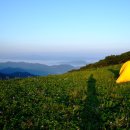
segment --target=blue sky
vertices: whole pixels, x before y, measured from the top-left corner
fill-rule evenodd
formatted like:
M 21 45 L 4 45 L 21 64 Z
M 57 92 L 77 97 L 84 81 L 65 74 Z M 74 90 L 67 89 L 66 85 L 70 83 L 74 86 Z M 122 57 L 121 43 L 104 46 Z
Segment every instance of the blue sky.
M 26 59 L 27 57 L 29 58 L 41 56 L 47 56 L 49 55 L 57 57 L 60 55 L 60 57 L 68 56 L 77 57 L 89 57 L 86 55 L 91 55 L 91 57 L 97 55 L 103 55 L 120 53 L 125 51 L 129 51 L 130 47 L 130 0 L 1 0 L 0 5 L 0 58 L 11 58 L 15 57 L 19 58 L 22 57 Z

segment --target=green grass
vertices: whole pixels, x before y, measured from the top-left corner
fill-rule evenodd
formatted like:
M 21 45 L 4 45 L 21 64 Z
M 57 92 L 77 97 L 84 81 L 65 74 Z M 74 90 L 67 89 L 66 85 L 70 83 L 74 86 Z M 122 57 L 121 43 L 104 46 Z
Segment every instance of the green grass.
M 60 130 L 95 130 L 102 129 L 100 130 L 111 129 L 129 129 L 130 125 L 130 83 L 116 84 L 115 81 L 118 76 L 118 72 L 121 66 L 120 65 L 111 66 L 102 68 L 93 69 L 76 72 L 67 73 L 62 75 L 58 75 L 43 77 L 37 77 L 31 78 L 10 80 L 4 81 L 0 81 L 0 125 L 1 129 L 6 130 L 13 130 L 28 129 Z

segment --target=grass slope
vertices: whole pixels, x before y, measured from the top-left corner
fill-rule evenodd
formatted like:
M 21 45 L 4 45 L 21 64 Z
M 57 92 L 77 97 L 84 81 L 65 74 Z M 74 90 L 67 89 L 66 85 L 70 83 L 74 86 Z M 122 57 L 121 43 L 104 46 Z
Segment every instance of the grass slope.
M 115 66 L 86 70 L 75 72 L 67 73 L 62 75 L 42 77 L 38 77 L 23 79 L 12 80 L 4 81 L 0 81 L 0 125 L 3 130 L 10 129 L 42 129 L 47 130 L 51 129 L 60 130 L 80 130 L 117 129 L 126 129 L 130 127 L 130 83 L 116 84 L 115 81 L 118 75 L 120 65 L 115 65 Z

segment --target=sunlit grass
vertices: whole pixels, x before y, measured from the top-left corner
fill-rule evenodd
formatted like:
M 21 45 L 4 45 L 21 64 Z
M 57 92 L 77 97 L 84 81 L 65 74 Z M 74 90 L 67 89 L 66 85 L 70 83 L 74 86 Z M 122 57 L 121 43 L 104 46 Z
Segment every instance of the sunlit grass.
M 105 129 L 125 129 L 130 127 L 130 83 L 116 84 L 117 72 L 119 71 L 120 65 L 115 65 L 117 66 L 112 66 L 101 68 L 87 70 L 76 72 L 67 73 L 62 75 L 56 75 L 44 77 L 38 77 L 23 79 L 0 81 L 0 126 L 4 129 L 54 129 L 58 130 L 69 129 L 84 129 Z

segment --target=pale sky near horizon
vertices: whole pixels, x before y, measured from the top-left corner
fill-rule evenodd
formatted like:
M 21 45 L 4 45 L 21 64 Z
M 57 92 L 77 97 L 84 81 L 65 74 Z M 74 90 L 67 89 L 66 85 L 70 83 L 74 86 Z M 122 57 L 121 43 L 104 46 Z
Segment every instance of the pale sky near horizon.
M 98 53 L 105 54 L 113 54 L 122 52 L 129 51 L 130 47 L 130 0 L 1 0 L 0 3 L 0 58 L 10 58 L 16 56 L 21 57 L 23 56 L 26 60 L 26 55 L 31 58 L 31 56 L 50 54 L 55 55 L 55 57 L 63 54 L 68 56 L 70 55 L 81 56 L 89 54 L 93 55 L 97 55 Z

